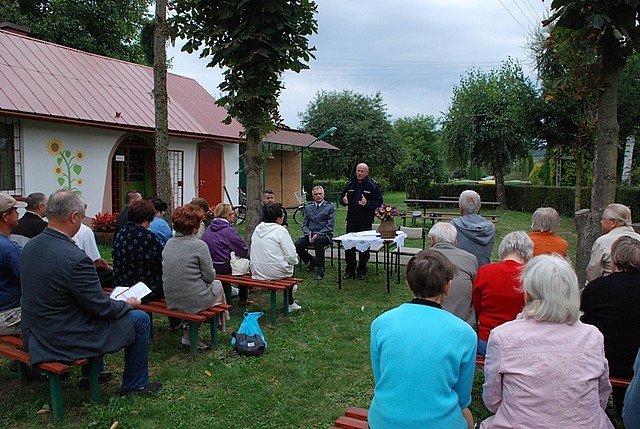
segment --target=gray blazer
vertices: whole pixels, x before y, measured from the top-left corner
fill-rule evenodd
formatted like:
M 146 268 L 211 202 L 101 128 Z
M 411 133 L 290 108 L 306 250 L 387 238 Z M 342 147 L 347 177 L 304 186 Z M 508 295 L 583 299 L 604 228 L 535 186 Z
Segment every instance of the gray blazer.
M 126 315 L 133 307 L 122 301 L 113 301 L 104 294 L 93 262 L 67 235 L 47 227 L 43 232 L 29 241 L 22 251 L 20 264 L 22 295 L 21 301 L 22 313 L 23 347 L 29 353 L 32 364 L 49 361 L 70 361 L 82 358 L 89 358 L 115 352 L 132 343 L 135 338 L 134 326 Z
M 302 230 L 304 235 L 318 234 L 327 236 L 330 239 L 332 239 L 335 221 L 335 208 L 333 204 L 323 199 L 319 208 L 317 206 L 315 202 L 312 204 L 307 204 L 304 208 L 304 217 L 302 225 Z

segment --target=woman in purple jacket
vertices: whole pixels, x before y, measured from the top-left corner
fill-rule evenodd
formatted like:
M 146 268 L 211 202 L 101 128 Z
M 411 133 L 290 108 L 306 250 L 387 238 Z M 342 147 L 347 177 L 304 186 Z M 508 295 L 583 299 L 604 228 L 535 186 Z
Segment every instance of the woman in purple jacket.
M 223 274 L 231 274 L 230 257 L 231 252 L 235 252 L 236 257 L 247 257 L 248 253 L 247 245 L 234 227 L 235 221 L 235 213 L 230 204 L 220 203 L 214 208 L 214 219 L 210 224 L 201 239 L 208 245 L 216 273 Z M 248 306 L 255 303 L 248 300 L 248 287 L 239 285 L 239 304 L 243 306 Z M 223 283 L 223 287 L 228 304 L 231 304 L 231 285 L 228 283 Z

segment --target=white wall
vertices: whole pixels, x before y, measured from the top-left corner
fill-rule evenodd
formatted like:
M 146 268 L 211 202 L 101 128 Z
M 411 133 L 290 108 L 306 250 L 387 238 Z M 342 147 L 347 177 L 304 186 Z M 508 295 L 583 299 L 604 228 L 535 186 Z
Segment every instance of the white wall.
M 27 120 L 22 120 L 21 125 L 24 183 L 25 196 L 34 192 L 42 192 L 48 195 L 60 188 L 69 186 L 69 179 L 64 175 L 71 174 L 71 185 L 80 191 L 88 204 L 87 216 L 92 217 L 99 211 L 111 211 L 109 202 L 105 202 L 105 193 L 110 195 L 111 183 L 107 181 L 110 158 L 117 143 L 126 133 L 95 128 Z M 196 151 L 198 140 L 171 138 L 168 149 L 184 151 L 184 174 L 183 178 L 184 194 L 184 202 L 188 202 L 197 195 L 195 182 L 197 174 Z M 224 155 L 226 186 L 235 203 L 237 203 L 238 167 L 239 145 L 234 143 L 221 143 Z M 49 154 L 48 147 L 52 139 L 59 139 L 63 149 L 56 155 Z M 73 163 L 81 168 L 80 175 L 73 171 Z M 62 175 L 58 176 L 54 170 L 61 166 Z M 79 151 L 83 156 L 81 160 L 75 158 Z M 60 186 L 59 177 L 64 177 L 64 183 Z M 63 156 L 68 149 L 70 157 Z

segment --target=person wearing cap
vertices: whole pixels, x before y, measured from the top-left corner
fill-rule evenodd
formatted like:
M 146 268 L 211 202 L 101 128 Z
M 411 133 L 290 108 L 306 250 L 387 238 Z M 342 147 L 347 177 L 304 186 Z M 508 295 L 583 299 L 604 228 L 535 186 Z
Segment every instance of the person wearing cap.
M 36 192 L 28 195 L 25 200 L 26 206 L 26 213 L 20 218 L 17 226 L 12 229 L 10 238 L 22 246 L 30 239 L 41 233 L 46 228 L 47 223 L 44 219 L 48 198 L 44 193 Z
M 18 225 L 18 215 L 17 208 L 27 208 L 27 203 L 19 202 L 9 195 L 4 193 L 0 193 L 0 335 L 13 335 L 21 333 L 21 312 L 20 303 L 21 293 L 19 264 L 21 252 L 21 247 L 9 239 L 10 232 Z
M 636 233 L 631 225 L 632 221 L 630 209 L 626 206 L 621 204 L 614 203 L 608 205 L 602 214 L 601 223 L 601 229 L 604 234 L 595 241 L 592 247 L 590 260 L 586 270 L 587 282 L 591 282 L 597 278 L 609 275 L 612 271 L 611 262 L 611 247 L 614 242 L 622 236 L 628 236 L 640 241 L 640 234 Z

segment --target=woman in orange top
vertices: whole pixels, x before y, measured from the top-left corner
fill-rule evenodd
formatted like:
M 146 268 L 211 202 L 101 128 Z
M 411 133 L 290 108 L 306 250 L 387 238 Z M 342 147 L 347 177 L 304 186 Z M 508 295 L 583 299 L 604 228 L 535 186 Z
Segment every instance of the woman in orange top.
M 561 237 L 556 234 L 559 224 L 559 214 L 554 208 L 548 207 L 543 207 L 536 210 L 532 217 L 532 232 L 528 234 L 534 244 L 533 257 L 543 254 L 551 254 L 555 253 L 566 258 L 568 246 L 567 242 Z

